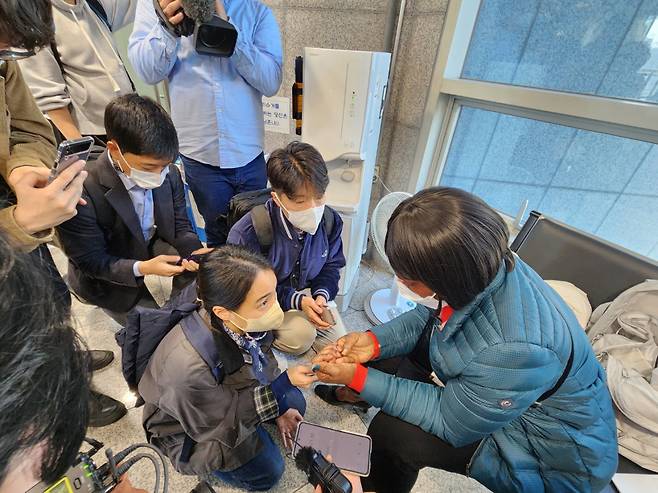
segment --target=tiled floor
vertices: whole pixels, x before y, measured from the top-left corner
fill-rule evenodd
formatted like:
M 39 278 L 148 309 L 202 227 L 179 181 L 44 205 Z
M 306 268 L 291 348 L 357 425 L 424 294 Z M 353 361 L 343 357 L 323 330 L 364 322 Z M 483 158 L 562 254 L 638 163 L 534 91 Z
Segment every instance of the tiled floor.
M 91 348 L 113 350 L 116 358 L 112 365 L 94 374 L 93 383 L 97 389 L 124 402 L 129 409 L 128 415 L 109 427 L 90 429 L 87 435 L 103 442 L 116 453 L 131 444 L 144 441 L 144 434 L 141 424 L 142 410 L 134 408 L 134 397 L 128 389 L 120 370 L 120 352 L 114 340 L 114 335 L 119 326 L 97 308 L 81 304 L 74 299 L 73 309 L 75 326 Z M 391 275 L 364 262 L 361 267 L 358 285 L 350 306 L 342 315 L 345 326 L 351 331 L 362 331 L 371 327 L 363 310 L 363 302 L 370 291 L 389 286 Z M 315 396 L 312 391 L 305 391 L 308 404 L 306 417 L 308 421 L 340 429 L 364 433 L 374 411 L 362 416 L 326 404 Z M 421 473 L 413 492 L 420 493 L 443 491 L 456 492 L 483 492 L 488 491 L 473 480 L 436 470 L 425 469 Z M 305 476 L 298 470 L 290 459 L 286 459 L 286 470 L 280 483 L 273 491 L 280 493 L 297 492 L 311 493 L 312 489 L 307 483 Z M 154 478 L 150 462 L 134 466 L 130 474 L 133 484 L 151 491 Z M 174 493 L 187 493 L 196 485 L 196 478 L 179 474 L 168 465 L 170 476 L 169 492 Z M 147 285 L 159 302 L 163 302 L 169 287 L 158 278 L 147 278 Z M 52 249 L 59 269 L 65 272 L 66 262 L 60 250 Z M 222 492 L 231 493 L 239 491 L 228 487 L 221 487 Z M 270 426 L 269 430 L 278 442 L 276 430 Z M 104 462 L 102 452 L 96 458 L 100 463 Z M 280 361 L 284 366 L 286 361 Z

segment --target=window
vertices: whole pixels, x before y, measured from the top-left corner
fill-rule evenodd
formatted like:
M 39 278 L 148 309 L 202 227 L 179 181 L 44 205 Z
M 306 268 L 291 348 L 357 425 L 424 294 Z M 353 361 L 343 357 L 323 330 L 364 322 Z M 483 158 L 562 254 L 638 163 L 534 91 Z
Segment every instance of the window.
M 462 188 L 478 195 L 507 216 L 516 217 L 522 224 L 533 209 L 654 259 L 658 259 L 658 61 L 658 0 L 451 0 L 429 96 L 417 157 L 418 188 L 439 183 Z
M 481 5 L 462 72 L 462 78 L 481 80 L 554 90 L 658 102 L 658 2 L 635 0 L 483 0 Z

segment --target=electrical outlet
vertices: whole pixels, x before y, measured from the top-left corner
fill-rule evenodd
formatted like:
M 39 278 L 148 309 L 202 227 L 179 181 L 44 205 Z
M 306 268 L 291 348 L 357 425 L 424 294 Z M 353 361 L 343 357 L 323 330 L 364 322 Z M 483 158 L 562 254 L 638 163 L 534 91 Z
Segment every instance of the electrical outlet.
M 380 166 L 375 164 L 374 171 L 372 182 L 373 184 L 376 183 L 379 178 L 380 168 Z

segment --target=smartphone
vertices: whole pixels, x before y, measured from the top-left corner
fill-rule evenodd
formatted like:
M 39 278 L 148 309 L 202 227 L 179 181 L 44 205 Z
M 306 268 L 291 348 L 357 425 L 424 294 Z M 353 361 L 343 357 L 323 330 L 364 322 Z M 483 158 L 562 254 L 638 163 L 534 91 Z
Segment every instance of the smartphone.
M 353 473 L 360 476 L 368 476 L 370 472 L 370 457 L 372 449 L 372 440 L 369 436 L 361 434 L 337 430 L 303 421 L 298 425 L 293 452 L 293 457 L 301 447 L 309 446 L 321 452 L 324 456 L 331 455 L 333 461 L 339 469 Z
M 333 326 L 336 324 L 335 319 L 332 313 L 330 308 L 327 306 L 325 306 L 323 311 L 320 317 L 324 322 L 329 324 L 329 325 Z
M 79 160 L 87 161 L 94 142 L 93 137 L 83 137 L 83 138 L 72 140 L 66 140 L 60 143 L 58 148 L 56 160 L 52 170 L 50 179 L 51 181 L 71 165 Z
M 183 261 L 185 260 L 189 261 L 193 261 L 197 263 L 198 264 L 203 257 L 203 255 L 201 254 L 192 254 L 189 256 L 184 258 L 180 258 L 178 262 L 176 264 L 177 266 L 181 266 Z

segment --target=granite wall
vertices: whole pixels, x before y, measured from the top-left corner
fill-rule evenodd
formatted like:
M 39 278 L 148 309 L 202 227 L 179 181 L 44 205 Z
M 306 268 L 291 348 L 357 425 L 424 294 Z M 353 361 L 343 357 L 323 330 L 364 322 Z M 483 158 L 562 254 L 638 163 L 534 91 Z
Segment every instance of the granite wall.
M 378 160 L 382 180 L 391 190 L 404 190 L 408 186 L 409 172 L 414 156 L 427 94 L 448 0 L 409 0 L 407 4 L 403 26 L 397 65 L 389 96 L 390 106 L 383 129 L 383 137 Z M 294 60 L 306 46 L 340 49 L 383 51 L 386 45 L 385 31 L 389 0 L 265 0 L 264 3 L 271 7 L 280 25 L 284 47 L 284 80 L 279 95 L 289 97 L 291 86 L 294 80 Z M 288 135 L 266 132 L 266 152 L 297 138 L 293 131 Z M 381 188 L 378 184 L 373 190 L 373 198 L 378 198 Z

